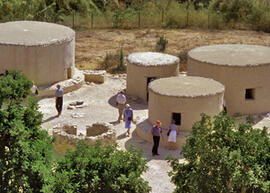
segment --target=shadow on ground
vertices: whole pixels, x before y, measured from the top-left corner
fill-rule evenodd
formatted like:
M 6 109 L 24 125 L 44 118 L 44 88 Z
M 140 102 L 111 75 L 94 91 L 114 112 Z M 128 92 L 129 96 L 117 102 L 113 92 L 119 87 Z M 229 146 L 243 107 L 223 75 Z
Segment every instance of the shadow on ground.
M 139 101 L 141 102 L 135 101 L 134 101 L 128 97 L 127 98 L 127 103 L 130 104 L 132 109 L 135 110 L 144 110 L 148 108 L 148 105 L 146 103 Z M 116 101 L 116 99 L 117 95 L 115 95 L 111 97 L 108 101 L 109 104 L 114 107 L 117 108 Z
M 58 117 L 57 115 L 53 116 L 52 116 L 44 120 L 43 123 L 49 122 L 50 121 Z
M 131 134 L 131 136 L 125 143 L 125 148 L 127 149 L 131 146 L 133 146 L 137 148 L 138 149 L 143 151 L 143 157 L 147 159 L 147 161 L 149 161 L 153 159 L 156 160 L 165 160 L 168 155 L 170 155 L 174 158 L 181 159 L 184 157 L 181 155 L 180 156 L 181 149 L 173 150 L 169 150 L 168 148 L 161 146 L 159 146 L 159 150 L 158 150 L 160 155 L 158 156 L 152 156 L 152 148 L 153 144 L 146 141 L 142 139 L 137 135 L 136 130 L 133 130 Z M 119 137 L 123 135 L 125 134 L 121 134 Z

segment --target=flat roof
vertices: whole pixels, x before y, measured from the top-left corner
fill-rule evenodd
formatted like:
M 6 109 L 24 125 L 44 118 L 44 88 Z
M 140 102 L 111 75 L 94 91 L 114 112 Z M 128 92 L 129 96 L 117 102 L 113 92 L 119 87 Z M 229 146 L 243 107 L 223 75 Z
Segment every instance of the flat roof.
M 138 53 L 133 53 L 129 55 L 128 54 L 127 61 L 130 63 L 135 64 L 141 66 L 159 66 L 168 65 L 172 64 L 179 63 L 180 59 L 177 57 L 172 55 L 156 52 L 136 52 Z
M 0 44 L 10 45 L 25 46 L 42 46 L 69 41 L 75 38 L 75 31 L 68 27 L 61 25 L 51 23 L 32 21 L 18 21 L 14 22 L 9 22 L 0 24 Z
M 253 66 L 257 66 L 266 64 L 270 64 L 270 47 L 264 46 L 253 45 L 237 44 L 220 44 L 218 45 L 203 46 L 193 49 L 188 52 L 188 56 L 192 59 L 202 62 L 218 65 L 225 66 L 234 66 L 238 67 Z
M 224 92 L 225 88 L 222 84 L 212 79 L 200 77 L 190 76 L 179 76 L 177 77 L 163 78 L 155 80 L 151 82 L 149 88 L 154 92 L 161 95 L 177 97 L 187 97 L 191 98 L 216 95 L 220 93 Z

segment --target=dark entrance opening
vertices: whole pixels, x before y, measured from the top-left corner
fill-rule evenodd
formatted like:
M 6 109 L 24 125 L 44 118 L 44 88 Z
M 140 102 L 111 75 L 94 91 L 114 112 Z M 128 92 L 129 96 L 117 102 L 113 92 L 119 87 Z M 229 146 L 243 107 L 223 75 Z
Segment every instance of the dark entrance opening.
M 147 77 L 147 102 L 149 99 L 149 93 L 148 89 L 149 85 L 153 80 L 158 79 L 155 77 Z
M 73 78 L 72 77 L 72 75 L 71 68 L 68 68 L 67 71 L 67 79 Z
M 172 113 L 172 120 L 174 120 L 176 125 L 179 125 L 180 127 L 181 123 L 181 113 Z
M 246 89 L 245 92 L 245 99 L 252 100 L 256 99 L 255 98 L 255 89 Z

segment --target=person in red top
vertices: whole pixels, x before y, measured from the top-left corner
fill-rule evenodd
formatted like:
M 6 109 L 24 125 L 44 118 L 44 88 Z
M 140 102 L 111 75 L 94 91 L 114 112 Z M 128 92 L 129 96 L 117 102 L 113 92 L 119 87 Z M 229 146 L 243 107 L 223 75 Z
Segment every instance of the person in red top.
M 162 125 L 161 121 L 157 120 L 156 123 L 157 124 L 153 126 L 151 130 L 151 131 L 153 138 L 153 142 L 154 144 L 152 150 L 152 154 L 153 156 L 158 155 L 159 155 L 158 152 L 159 143 L 160 139 L 160 136 L 162 132 L 162 128 L 161 125 Z

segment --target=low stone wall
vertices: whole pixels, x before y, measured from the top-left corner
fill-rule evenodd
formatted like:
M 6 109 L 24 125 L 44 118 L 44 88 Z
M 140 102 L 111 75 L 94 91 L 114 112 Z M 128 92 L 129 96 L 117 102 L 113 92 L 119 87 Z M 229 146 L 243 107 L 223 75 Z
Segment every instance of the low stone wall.
M 37 98 L 50 97 L 55 96 L 55 93 L 57 89 L 57 84 L 60 84 L 62 89 L 63 89 L 65 94 L 76 90 L 82 87 L 84 83 L 84 76 L 83 72 L 75 68 L 74 69 L 74 74 L 72 78 L 56 83 L 52 85 L 40 87 L 38 88 L 39 90 L 39 94 L 37 97 Z
M 97 71 L 87 70 L 89 71 L 84 71 L 85 81 L 86 82 L 93 82 L 99 84 L 100 84 L 104 83 L 105 79 L 105 77 L 106 71 L 104 70 Z
M 79 136 L 77 133 L 77 126 L 75 125 L 64 125 L 53 128 L 53 136 L 55 137 L 54 148 L 58 153 L 63 153 L 69 148 L 71 148 L 74 144 L 80 140 L 84 140 L 86 142 L 90 144 L 93 144 L 100 140 L 103 144 L 111 144 L 115 142 L 116 140 L 116 134 L 114 129 L 112 125 L 108 123 L 95 123 L 95 124 L 87 126 L 86 127 L 87 134 L 85 135 L 80 134 Z

